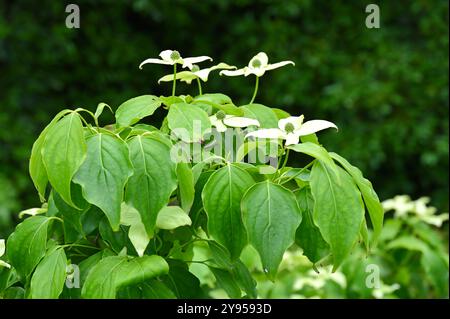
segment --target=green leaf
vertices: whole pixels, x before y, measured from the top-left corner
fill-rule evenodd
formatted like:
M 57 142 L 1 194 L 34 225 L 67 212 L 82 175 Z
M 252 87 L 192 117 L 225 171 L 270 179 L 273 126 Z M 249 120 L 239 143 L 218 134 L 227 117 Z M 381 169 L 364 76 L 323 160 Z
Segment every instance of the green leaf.
M 314 204 L 314 199 L 308 186 L 303 188 L 295 193 L 303 218 L 302 222 L 296 232 L 296 244 L 303 249 L 303 254 L 314 264 L 329 254 L 329 246 L 322 236 L 319 229 L 315 224 L 313 220 Z
M 273 112 L 274 112 L 277 117 L 278 120 L 290 117 L 290 114 L 287 112 L 281 109 L 275 108 L 271 108 Z
M 402 227 L 403 222 L 401 220 L 397 219 L 389 219 L 384 223 L 383 227 L 379 240 L 381 242 L 387 242 L 392 240 L 397 237 Z
M 232 259 L 237 259 L 247 242 L 247 238 L 241 215 L 241 209 L 240 205 L 242 197 L 248 188 L 254 184 L 254 181 L 250 174 L 234 165 L 229 164 L 215 172 L 209 179 L 202 192 L 202 197 L 204 208 L 208 217 L 207 226 L 209 235 L 219 243 L 226 247 L 229 251 Z
M 44 216 L 35 216 L 28 218 L 17 226 L 15 230 L 8 239 L 7 244 L 7 252 L 8 258 L 11 264 L 23 278 L 26 278 L 34 269 L 41 259 L 45 254 L 47 242 L 47 231 L 49 223 L 53 218 L 49 218 Z
M 330 246 L 334 261 L 334 269 L 335 271 L 349 253 L 352 247 L 359 237 L 361 226 L 364 216 L 364 205 L 359 191 L 352 179 L 344 170 L 336 166 L 338 175 L 333 174 L 329 166 L 317 160 L 311 169 L 310 183 L 312 194 L 314 198 L 314 210 L 313 219 L 316 225 L 318 226 L 323 237 Z
M 202 192 L 209 178 L 215 171 L 209 170 L 211 171 L 205 171 L 201 173 L 195 185 L 195 194 L 194 201 L 189 214 L 192 221 L 193 226 L 196 230 L 200 225 L 204 231 L 207 231 L 207 227 L 206 214 L 204 211 L 202 197 Z
M 232 260 L 231 259 L 230 254 L 226 248 L 214 241 L 210 240 L 209 239 L 208 244 L 208 245 L 210 249 L 213 260 L 218 267 L 226 269 L 232 269 L 234 264 Z
M 169 97 L 160 96 L 159 98 L 162 102 L 165 105 L 169 107 L 173 104 L 186 102 L 181 97 L 177 96 L 167 96 Z
M 84 213 L 90 208 L 90 204 L 82 197 L 81 187 L 77 184 L 71 183 L 71 189 L 72 199 L 75 205 L 81 209 L 77 209 L 67 204 L 57 192 L 52 191 L 52 195 L 53 199 L 55 205 L 62 217 L 64 221 L 63 225 L 64 235 L 64 239 L 66 243 L 74 242 L 81 238 L 85 235 L 83 229 L 82 218 Z
M 260 128 L 273 128 L 278 127 L 278 118 L 274 111 L 270 108 L 261 104 L 249 104 L 240 107 L 244 110 L 244 117 L 253 118 L 258 120 L 260 124 Z
M 212 258 L 215 264 L 220 268 L 230 271 L 234 279 L 241 289 L 246 292 L 247 296 L 251 298 L 257 298 L 256 289 L 256 283 L 246 266 L 239 260 L 232 261 L 229 253 L 226 248 L 214 241 L 208 240 L 208 245 L 210 249 Z
M 3 291 L 9 287 L 11 286 L 11 282 L 14 275 L 13 273 L 14 271 L 13 269 L 6 267 L 2 267 L 0 266 L 0 296 L 1 296 Z M 2 262 L 0 259 L 0 265 L 1 263 Z
M 142 291 L 142 297 L 145 299 L 176 299 L 176 295 L 162 282 L 156 279 L 153 279 L 140 285 L 140 287 Z
M 100 251 L 88 257 L 79 263 L 79 265 L 80 285 L 83 286 L 89 273 L 91 269 L 97 265 L 104 256 L 105 252 L 106 251 Z
M 45 256 L 38 265 L 31 279 L 30 292 L 31 299 L 57 299 L 61 293 L 65 284 L 67 259 L 63 248 L 59 247 L 50 252 L 46 257 Z
M 204 294 L 200 286 L 200 282 L 198 278 L 190 272 L 187 264 L 179 260 L 168 260 L 169 267 L 169 271 L 168 275 L 162 278 L 163 282 L 175 293 L 176 297 L 180 299 L 201 298 L 205 298 Z
M 152 238 L 158 212 L 167 204 L 172 193 L 176 189 L 177 183 L 175 172 L 176 164 L 171 160 L 170 153 L 170 148 L 162 142 L 150 136 L 136 136 L 129 141 L 130 156 L 134 169 L 134 174 L 129 178 L 125 193 L 126 203 L 137 209 L 145 226 L 148 235 Z
M 214 104 L 224 105 L 225 104 L 232 104 L 232 102 L 231 98 L 226 95 L 219 93 L 208 93 L 206 94 L 200 95 L 196 97 L 195 98 L 192 103 L 199 102 L 210 102 Z
M 211 126 L 207 113 L 197 106 L 184 103 L 178 103 L 170 106 L 170 108 L 167 116 L 168 120 L 168 125 L 172 132 L 182 140 L 189 143 L 192 142 L 200 142 L 207 131 L 210 130 Z
M 413 236 L 406 235 L 397 238 L 389 242 L 386 247 L 387 250 L 396 249 L 406 249 L 412 251 L 424 252 L 429 249 L 425 242 Z
M 130 260 L 125 256 L 112 256 L 104 258 L 90 270 L 85 283 L 82 289 L 82 298 L 111 299 L 115 298 L 118 289 L 143 282 L 158 276 L 166 274 L 169 270 L 168 265 L 164 259 L 159 256 L 153 255 L 134 258 Z
M 194 177 L 193 172 L 189 164 L 184 162 L 179 162 L 176 169 L 178 181 L 179 192 L 179 196 L 181 200 L 181 206 L 186 213 L 189 213 L 191 207 L 193 203 L 195 195 L 194 182 Z
M 157 228 L 168 230 L 172 230 L 179 227 L 187 225 L 191 225 L 191 220 L 185 211 L 178 206 L 167 206 L 162 208 L 158 214 L 156 224 Z
M 302 220 L 302 216 L 296 200 L 294 194 L 290 191 L 279 185 L 268 181 L 264 181 L 256 184 L 249 189 L 243 197 L 241 206 L 244 223 L 247 230 L 250 243 L 255 247 L 260 256 L 264 270 L 271 280 L 275 278 L 278 267 L 287 248 L 294 243 L 295 233 Z
M 203 105 L 216 108 L 216 109 L 221 110 L 227 114 L 239 116 L 243 116 L 244 114 L 243 110 L 233 104 L 231 99 L 227 96 L 223 94 L 217 93 L 210 94 L 204 94 L 196 97 L 192 102 L 192 104 L 199 105 Z
M 375 244 L 381 232 L 383 224 L 384 212 L 383 208 L 375 191 L 370 181 L 364 178 L 360 170 L 356 167 L 350 164 L 347 160 L 335 153 L 330 153 L 330 156 L 340 164 L 341 164 L 346 171 L 350 174 L 361 192 L 364 201 L 368 211 L 372 224 L 374 230 L 372 240 Z
M 98 119 L 101 115 L 102 114 L 105 107 L 107 107 L 114 115 L 114 113 L 109 105 L 105 103 L 101 102 L 102 103 L 99 103 L 94 114 L 95 119 L 99 120 Z
M 123 199 L 124 187 L 128 179 L 133 173 L 133 168 L 129 158 L 129 152 L 126 143 L 113 135 L 99 133 L 90 137 L 87 141 L 87 155 L 86 159 L 74 177 L 74 182 L 82 186 L 84 199 L 100 208 L 107 216 L 113 230 L 117 232 L 120 222 L 120 206 Z
M 329 168 L 338 176 L 337 167 L 329 154 L 326 149 L 319 145 L 309 142 L 293 145 L 288 146 L 288 148 L 293 150 L 296 152 L 303 153 L 315 158 L 323 162 Z
M 364 244 L 367 253 L 371 252 L 370 251 L 370 246 L 369 233 L 366 221 L 364 218 L 363 221 L 361 225 L 360 234 L 361 239 Z
M 94 231 L 98 229 L 100 222 L 105 215 L 104 214 L 98 207 L 91 205 L 89 209 L 82 214 L 81 218 L 81 222 L 83 230 L 83 234 L 86 236 L 91 235 Z
M 105 242 L 109 244 L 110 247 L 114 252 L 119 253 L 126 247 L 128 242 L 126 233 L 121 226 L 118 231 L 114 232 L 111 227 L 109 222 L 105 216 L 99 223 L 99 233 L 101 237 Z
M 214 267 L 209 267 L 209 268 L 214 275 L 216 279 L 218 286 L 225 290 L 225 291 L 230 298 L 236 299 L 241 297 L 241 291 L 235 280 L 232 275 L 229 271 Z
M 21 287 L 8 287 L 10 288 L 6 289 L 2 296 L 3 299 L 24 299 L 25 297 L 25 290 Z
M 254 163 L 263 163 L 267 161 L 267 156 L 272 157 L 277 157 L 277 153 L 279 148 L 279 143 L 272 140 L 267 140 L 261 139 L 256 141 L 249 141 L 242 144 L 237 150 L 235 158 L 235 162 L 242 162 L 247 155 L 249 157 L 247 162 Z
M 257 284 L 255 280 L 253 278 L 247 267 L 239 260 L 235 263 L 235 264 L 232 270 L 233 275 L 237 283 L 240 287 L 247 295 L 247 297 L 252 298 L 257 298 L 256 286 Z
M 128 236 L 135 249 L 138 254 L 138 256 L 142 257 L 148 245 L 150 238 L 147 233 L 143 224 L 139 213 L 136 209 L 131 206 L 127 205 L 126 203 L 122 203 L 121 208 L 121 224 L 125 225 L 130 227 L 128 231 Z
M 167 263 L 162 257 L 155 255 L 150 256 L 146 255 L 147 256 L 133 258 L 132 260 L 128 259 L 126 263 L 120 266 L 119 270 L 118 275 L 115 280 L 116 287 L 123 287 L 137 284 L 143 282 L 147 281 L 149 279 L 162 275 L 167 274 L 169 270 L 169 267 Z
M 432 284 L 435 288 L 438 295 L 436 296 L 439 298 L 448 298 L 449 292 L 449 266 L 447 261 L 434 251 L 430 249 L 423 250 L 423 253 L 421 259 L 421 263 L 424 269 Z
M 76 207 L 72 201 L 70 188 L 72 178 L 85 159 L 86 155 L 86 145 L 83 128 L 79 115 L 73 112 L 65 116 L 51 127 L 46 135 L 42 151 L 42 157 L 48 176 L 50 183 L 53 187 L 69 205 Z
M 53 127 L 58 120 L 65 115 L 71 111 L 69 110 L 63 110 L 56 115 L 53 119 L 44 129 L 41 133 L 38 138 L 34 143 L 32 148 L 31 155 L 29 163 L 29 172 L 35 186 L 39 194 L 41 202 L 45 202 L 45 192 L 48 181 L 47 173 L 44 165 L 41 152 L 44 144 L 45 139 L 51 127 Z
M 134 124 L 143 118 L 152 115 L 158 108 L 161 104 L 161 100 L 157 97 L 152 95 L 143 95 L 141 96 L 135 97 L 128 100 L 121 104 L 118 108 L 115 115 L 117 123 L 119 127 L 126 127 Z
M 308 142 L 313 143 L 319 145 L 320 145 L 317 135 L 315 133 L 311 133 L 313 134 L 302 136 L 300 138 L 301 142 L 304 143 Z
M 425 223 L 414 223 L 414 233 L 420 238 L 425 241 L 429 245 L 434 248 L 438 251 L 442 253 L 448 253 L 447 245 L 442 239 L 440 232 L 436 231 L 433 227 Z M 382 233 L 384 236 L 386 225 L 392 220 L 389 220 L 384 224 Z M 381 236 L 380 239 L 381 241 Z

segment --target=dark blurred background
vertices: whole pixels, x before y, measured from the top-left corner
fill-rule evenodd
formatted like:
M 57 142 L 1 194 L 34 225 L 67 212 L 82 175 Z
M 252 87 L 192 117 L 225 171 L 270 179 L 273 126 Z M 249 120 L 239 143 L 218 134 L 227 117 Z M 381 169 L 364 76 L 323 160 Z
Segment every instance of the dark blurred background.
M 271 61 L 294 60 L 297 67 L 286 67 L 266 74 L 262 79 L 257 102 L 284 109 L 295 115 L 304 114 L 307 119 L 316 118 L 331 120 L 339 126 L 339 134 L 327 132 L 321 134 L 321 141 L 327 148 L 344 156 L 360 168 L 373 183 L 382 200 L 398 194 L 408 194 L 415 198 L 426 194 L 440 211 L 448 211 L 448 119 L 449 115 L 448 84 L 448 5 L 448 0 L 356 1 L 301 0 L 295 1 L 206 0 L 198 1 L 141 0 L 133 1 L 74 1 L 81 9 L 81 29 L 65 28 L 67 1 L 0 0 L 0 237 L 10 230 L 18 210 L 40 205 L 28 172 L 28 161 L 32 144 L 40 132 L 58 111 L 65 108 L 84 107 L 94 111 L 98 102 L 106 102 L 114 108 L 127 99 L 141 94 L 170 95 L 170 84 L 157 85 L 156 80 L 171 70 L 160 65 L 148 65 L 141 71 L 137 67 L 144 58 L 155 57 L 164 49 L 177 49 L 185 56 L 208 55 L 219 61 L 243 67 L 258 51 L 266 51 Z M 215 73 L 210 78 L 205 91 L 210 92 L 220 91 L 232 97 L 236 104 L 248 102 L 253 90 L 253 78 L 221 78 Z M 381 29 L 367 29 L 365 7 L 370 3 L 379 4 L 381 13 Z M 178 93 L 196 94 L 196 87 L 178 84 Z M 114 119 L 105 115 L 103 125 Z

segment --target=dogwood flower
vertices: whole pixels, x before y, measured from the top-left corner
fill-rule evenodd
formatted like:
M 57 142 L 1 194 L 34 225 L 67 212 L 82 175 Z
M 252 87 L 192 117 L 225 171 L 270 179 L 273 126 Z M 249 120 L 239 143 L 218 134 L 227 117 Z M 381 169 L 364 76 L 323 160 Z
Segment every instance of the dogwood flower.
M 300 136 L 305 136 L 329 128 L 334 128 L 338 129 L 334 123 L 328 121 L 322 120 L 311 120 L 304 123 L 303 124 L 304 116 L 302 115 L 298 117 L 290 117 L 283 119 L 279 120 L 278 125 L 279 128 L 274 128 L 258 130 L 247 134 L 246 138 L 250 137 L 263 138 L 278 139 L 282 139 L 286 140 L 286 145 L 298 144 Z
M 163 50 L 159 55 L 161 59 L 150 58 L 143 61 L 139 66 L 140 69 L 142 69 L 143 65 L 150 63 L 155 64 L 173 65 L 178 64 L 182 64 L 182 68 L 188 68 L 192 70 L 194 64 L 208 60 L 212 61 L 212 59 L 208 56 L 191 57 L 187 58 L 182 58 L 179 52 L 175 50 Z
M 222 111 L 218 111 L 216 114 L 209 117 L 212 126 L 216 127 L 218 132 L 224 132 L 227 130 L 227 126 L 232 127 L 239 127 L 239 128 L 251 126 L 260 126 L 260 122 L 255 119 L 248 118 L 235 116 L 231 115 L 227 115 Z
M 192 81 L 196 79 L 200 79 L 204 82 L 208 82 L 209 72 L 220 69 L 236 69 L 236 66 L 231 66 L 225 63 L 220 63 L 216 65 L 209 68 L 201 69 L 196 65 L 193 65 L 191 71 L 182 71 L 176 74 L 175 79 L 191 84 Z M 174 78 L 174 74 L 168 74 L 159 79 L 157 83 L 164 82 L 171 82 Z
M 4 255 L 5 251 L 5 241 L 6 240 L 2 239 L 0 241 L 0 257 Z M 1 260 L 0 261 L 0 267 L 4 267 L 9 268 L 11 267 L 9 264 Z
M 266 53 L 260 52 L 252 58 L 246 67 L 236 70 L 225 70 L 220 72 L 220 75 L 233 76 L 240 76 L 242 75 L 247 76 L 254 73 L 257 77 L 261 77 L 267 71 L 271 70 L 290 64 L 295 65 L 294 61 L 284 61 L 272 64 L 268 64 L 268 57 Z

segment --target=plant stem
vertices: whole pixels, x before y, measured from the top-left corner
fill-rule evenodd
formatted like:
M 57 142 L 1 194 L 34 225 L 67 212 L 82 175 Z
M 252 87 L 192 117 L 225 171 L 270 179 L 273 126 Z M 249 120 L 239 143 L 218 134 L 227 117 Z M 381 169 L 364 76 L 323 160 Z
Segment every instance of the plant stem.
M 100 250 L 100 248 L 93 246 L 84 245 L 80 244 L 65 244 L 67 245 L 62 245 L 63 248 L 68 247 L 70 248 L 75 247 L 79 247 L 93 249 Z
M 199 95 L 202 95 L 202 86 L 199 78 L 196 79 L 198 84 Z
M 173 81 L 172 96 L 175 96 L 176 86 L 176 78 L 177 70 L 177 66 L 175 65 L 177 65 L 175 62 L 174 67 L 174 77 Z
M 208 265 L 205 263 L 212 261 L 212 259 L 206 259 L 208 260 L 200 261 L 191 260 L 193 261 L 185 261 L 188 263 L 198 263 Z
M 259 78 L 260 77 L 256 76 L 256 79 L 254 92 L 251 100 L 249 104 L 252 104 L 254 101 L 256 97 L 258 91 L 259 83 Z
M 295 174 L 287 179 L 287 180 L 280 184 L 282 184 L 286 183 L 293 179 L 299 175 L 306 169 L 313 165 L 313 164 L 315 160 L 314 160 L 307 165 L 301 169 L 300 170 L 300 171 Z M 278 178 L 281 179 L 284 177 L 284 176 L 283 175 Z
M 280 172 L 286 165 L 288 160 L 289 154 L 290 149 L 286 149 L 286 153 L 283 164 L 282 165 L 280 169 L 279 168 Z

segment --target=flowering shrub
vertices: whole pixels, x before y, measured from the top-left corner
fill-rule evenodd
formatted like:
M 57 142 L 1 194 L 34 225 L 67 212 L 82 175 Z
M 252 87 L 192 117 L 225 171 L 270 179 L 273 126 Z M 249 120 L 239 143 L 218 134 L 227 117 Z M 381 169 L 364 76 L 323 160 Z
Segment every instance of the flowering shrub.
M 258 252 L 264 274 L 271 280 L 275 280 L 283 254 L 295 241 L 312 263 L 330 264 L 335 271 L 361 240 L 367 248 L 375 244 L 382 228 L 383 209 L 371 184 L 359 170 L 338 154 L 329 152 L 319 143 L 316 133 L 329 128 L 338 129 L 334 123 L 323 120 L 304 121 L 303 115 L 293 116 L 282 110 L 255 103 L 260 79 L 267 71 L 295 63 L 286 61 L 270 64 L 266 53 L 258 53 L 245 68 L 238 69 L 223 62 L 201 70 L 196 64 L 213 59 L 207 56 L 184 58 L 176 51 L 164 50 L 158 59 L 151 58 L 141 62 L 140 69 L 149 64 L 171 65 L 174 72 L 161 78 L 159 82 L 172 81 L 172 94 L 168 96 L 141 95 L 125 101 L 114 111 L 116 123 L 100 127 L 98 120 L 104 110 L 113 110 L 106 103 L 100 103 L 94 112 L 81 108 L 60 111 L 41 133 L 32 148 L 29 167 L 31 177 L 43 203 L 42 207 L 26 210 L 20 215 L 28 217 L 18 225 L 6 242 L 6 257 L 0 266 L 0 291 L 3 295 L 33 298 L 127 298 L 188 298 L 205 296 L 198 279 L 190 270 L 195 263 L 206 265 L 230 297 L 257 297 L 255 282 L 247 268 L 240 259 L 243 249 L 250 244 Z M 220 93 L 204 93 L 202 86 L 214 69 L 226 76 L 256 76 L 255 88 L 249 104 L 237 106 L 228 96 Z M 177 81 L 198 84 L 199 95 L 194 97 L 175 94 Z M 160 128 L 138 122 L 158 111 L 168 112 Z M 288 166 L 290 152 L 302 153 L 310 162 L 302 167 Z M 200 242 L 206 245 L 208 258 L 204 260 L 193 260 L 194 245 Z M 369 237 L 368 224 L 374 229 Z M 187 70 L 178 72 L 180 66 Z

